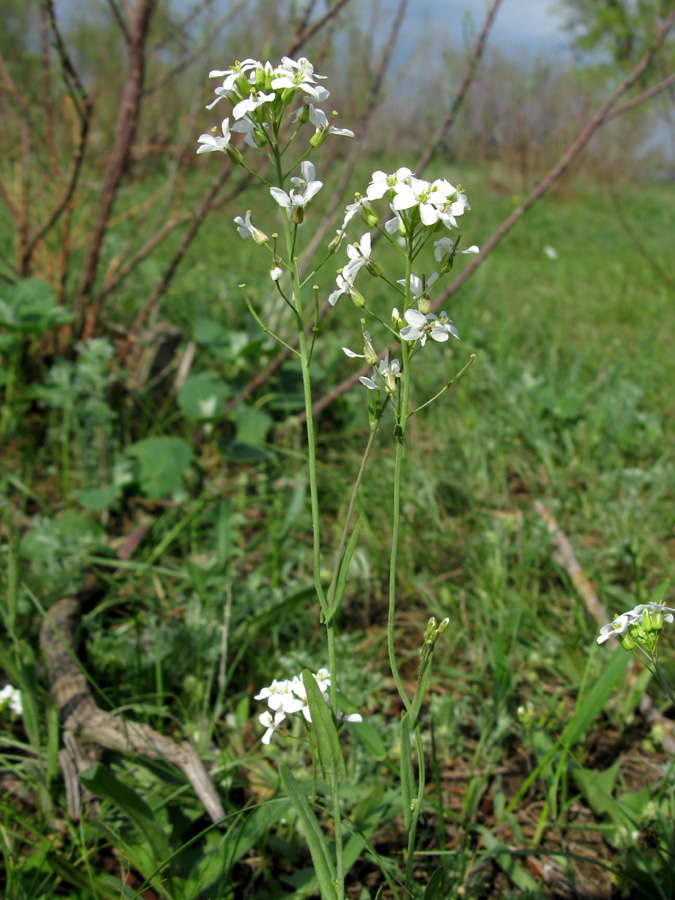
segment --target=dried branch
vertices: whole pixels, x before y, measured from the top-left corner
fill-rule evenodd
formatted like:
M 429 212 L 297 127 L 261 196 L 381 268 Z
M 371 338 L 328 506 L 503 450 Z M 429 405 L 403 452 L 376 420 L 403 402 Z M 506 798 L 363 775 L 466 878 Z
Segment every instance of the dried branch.
M 239 4 L 231 9 L 212 25 L 204 39 L 189 53 L 161 77 L 143 90 L 143 95 L 150 95 L 162 87 L 190 66 L 192 62 L 200 58 L 204 51 L 213 41 L 223 27 L 229 24 L 246 6 L 247 0 L 240 0 Z
M 103 182 L 101 203 L 97 214 L 81 276 L 76 313 L 85 317 L 82 339 L 86 340 L 94 333 L 100 304 L 92 295 L 94 282 L 109 218 L 137 124 L 145 69 L 145 48 L 150 21 L 156 5 L 156 0 L 136 0 L 129 32 L 129 69 L 120 101 L 120 107 L 115 130 L 115 136 Z
M 327 9 L 326 13 L 310 26 L 307 27 L 295 36 L 288 51 L 288 55 L 292 57 L 297 53 L 298 49 L 311 39 L 316 34 L 329 22 L 335 20 L 339 11 L 348 4 L 352 0 L 338 0 L 335 4 Z

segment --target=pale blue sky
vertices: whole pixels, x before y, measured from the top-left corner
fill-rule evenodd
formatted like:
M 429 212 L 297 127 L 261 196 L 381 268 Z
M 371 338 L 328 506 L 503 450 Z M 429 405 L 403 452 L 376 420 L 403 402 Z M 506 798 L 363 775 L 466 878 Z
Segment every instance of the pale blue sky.
M 557 54 L 566 52 L 569 46 L 568 38 L 560 29 L 562 18 L 555 10 L 553 0 L 503 0 L 490 35 L 490 43 L 509 53 L 536 55 Z M 415 44 L 427 34 L 436 42 L 442 42 L 451 46 L 463 46 L 467 32 L 471 37 L 480 30 L 490 4 L 487 0 L 414 0 L 409 5 L 405 23 L 406 43 Z

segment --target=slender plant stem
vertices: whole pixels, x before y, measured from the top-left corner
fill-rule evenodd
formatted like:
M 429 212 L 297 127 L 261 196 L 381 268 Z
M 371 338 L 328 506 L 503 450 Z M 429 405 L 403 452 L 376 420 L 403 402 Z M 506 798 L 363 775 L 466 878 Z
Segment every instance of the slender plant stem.
M 288 216 L 282 210 L 282 222 L 288 262 L 292 280 L 292 303 L 295 316 L 302 375 L 306 426 L 311 509 L 313 536 L 313 571 L 316 593 L 323 615 L 327 617 L 329 607 L 321 582 L 321 562 L 320 523 L 317 482 L 316 447 L 312 407 L 310 360 L 305 333 L 299 272 L 294 258 L 296 233 L 292 233 Z M 331 788 L 335 834 L 336 878 L 335 890 L 338 900 L 344 900 L 345 894 L 344 880 L 345 876 L 339 789 L 337 775 L 334 771 L 331 776 Z M 337 667 L 334 623 L 327 624 L 327 641 L 330 678 L 330 698 L 333 715 L 337 713 Z M 275 147 L 275 163 L 279 187 L 283 189 L 284 179 L 280 153 Z
M 413 733 L 415 740 L 417 755 L 419 780 L 418 791 L 412 815 L 411 823 L 408 835 L 408 845 L 406 865 L 405 897 L 412 897 L 412 887 L 413 865 L 416 837 L 416 830 L 421 811 L 425 788 L 425 771 L 423 753 L 423 748 L 419 724 L 415 724 Z
M 675 706 L 675 695 L 664 675 L 655 653 L 654 654 L 652 660 L 658 677 L 672 704 Z

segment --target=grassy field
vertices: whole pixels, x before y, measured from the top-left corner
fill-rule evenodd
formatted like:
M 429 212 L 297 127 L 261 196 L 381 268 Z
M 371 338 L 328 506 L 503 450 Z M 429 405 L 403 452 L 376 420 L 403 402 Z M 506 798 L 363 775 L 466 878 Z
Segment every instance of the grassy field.
M 667 749 L 674 715 L 658 685 L 612 642 L 596 647 L 597 628 L 579 585 L 554 558 L 552 541 L 534 502 L 542 501 L 562 529 L 609 616 L 645 600 L 675 573 L 674 291 L 636 247 L 604 188 L 578 177 L 533 208 L 446 306 L 463 339 L 452 347 L 430 346 L 431 364 L 413 388 L 419 404 L 475 353 L 475 362 L 455 388 L 413 420 L 407 448 L 396 640 L 401 677 L 412 689 L 428 616 L 451 621 L 436 650 L 424 725 L 429 783 L 414 865 L 419 885 L 437 879 L 424 897 L 674 897 L 673 760 Z M 1 666 L 24 697 L 23 717 L 4 709 L 0 754 L 3 783 L 0 833 L 7 898 L 263 898 L 316 896 L 311 864 L 290 805 L 278 788 L 277 763 L 307 771 L 307 746 L 291 738 L 262 747 L 255 693 L 272 679 L 325 665 L 324 640 L 315 609 L 297 369 L 289 363 L 244 407 L 206 421 L 194 412 L 199 383 L 174 395 L 167 380 L 134 386 L 109 360 L 108 344 L 99 344 L 78 358 L 26 366 L 4 453 L 2 524 L 5 562 Z M 358 507 L 364 521 L 338 626 L 340 685 L 346 707 L 364 715 L 346 734 L 349 780 L 343 798 L 357 860 L 348 878 L 350 898 L 389 897 L 383 872 L 396 884 L 405 859 L 398 793 L 398 698 L 389 674 L 385 629 L 394 440 L 383 424 Z M 196 349 L 190 372 L 218 387 L 221 407 L 276 352 L 248 315 L 238 284 L 248 281 L 253 302 L 274 313 L 258 248 L 237 236 L 230 218 L 261 202 L 258 194 L 208 222 L 165 298 L 160 316 L 182 330 L 178 358 L 192 339 Z M 58 723 L 37 639 L 46 609 L 87 585 L 78 634 L 79 661 L 99 707 L 193 744 L 213 777 L 227 814 L 223 828 L 213 828 L 185 777 L 164 761 L 85 746 L 86 792 L 79 822 L 69 817 L 58 753 Z M 364 392 L 358 385 L 318 417 L 319 481 L 326 566 L 338 546 L 340 521 L 369 431 Z M 626 184 L 621 189 L 621 209 L 642 243 L 672 278 L 672 184 Z M 520 199 L 496 172 L 448 169 L 438 160 L 428 174 L 462 182 L 473 207 L 463 220 L 463 243 L 481 245 Z M 343 300 L 321 324 L 315 380 L 319 397 L 355 369 L 339 347 L 355 345 L 359 315 Z M 110 302 L 108 322 L 127 323 L 142 304 L 160 268 L 154 259 Z M 144 439 L 177 438 L 191 455 L 160 480 Z M 636 706 L 645 690 L 665 719 L 650 726 Z M 111 484 L 127 468 L 130 479 L 103 503 L 87 492 Z M 664 670 L 675 679 L 672 630 L 660 639 Z M 334 278 L 332 261 L 318 280 L 325 293 Z M 362 172 L 362 191 L 377 160 Z

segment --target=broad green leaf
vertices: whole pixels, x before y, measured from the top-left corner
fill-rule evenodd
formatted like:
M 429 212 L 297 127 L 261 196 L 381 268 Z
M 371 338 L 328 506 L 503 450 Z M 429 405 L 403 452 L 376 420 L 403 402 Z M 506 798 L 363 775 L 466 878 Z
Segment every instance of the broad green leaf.
M 319 758 L 324 777 L 328 782 L 333 774 L 340 778 L 346 778 L 346 771 L 343 753 L 339 741 L 332 713 L 313 675 L 308 669 L 304 669 L 301 674 L 306 693 L 313 726 L 315 731 Z
M 189 420 L 196 421 L 212 418 L 223 411 L 223 400 L 232 395 L 232 389 L 224 380 L 211 371 L 189 375 L 179 389 L 177 395 L 179 405 L 182 411 Z
M 98 796 L 107 798 L 132 819 L 145 835 L 152 849 L 155 863 L 159 866 L 171 856 L 171 849 L 165 833 L 157 823 L 149 806 L 133 789 L 117 778 L 107 766 L 99 763 L 80 773 L 80 779 L 87 789 Z
M 323 900 L 337 900 L 334 882 L 336 877 L 334 867 L 330 857 L 325 837 L 300 785 L 295 779 L 287 765 L 281 764 L 280 769 L 280 776 L 285 792 L 293 804 L 299 819 L 312 859 Z
M 184 474 L 193 461 L 193 453 L 189 444 L 181 438 L 165 436 L 146 438 L 129 446 L 125 450 L 127 455 L 138 460 L 140 468 L 139 481 L 142 492 L 150 499 L 161 499 L 179 487 Z
M 81 506 L 88 511 L 99 512 L 110 508 L 116 501 L 120 494 L 120 488 L 116 485 L 109 485 L 101 488 L 87 489 L 76 491 L 76 497 Z

